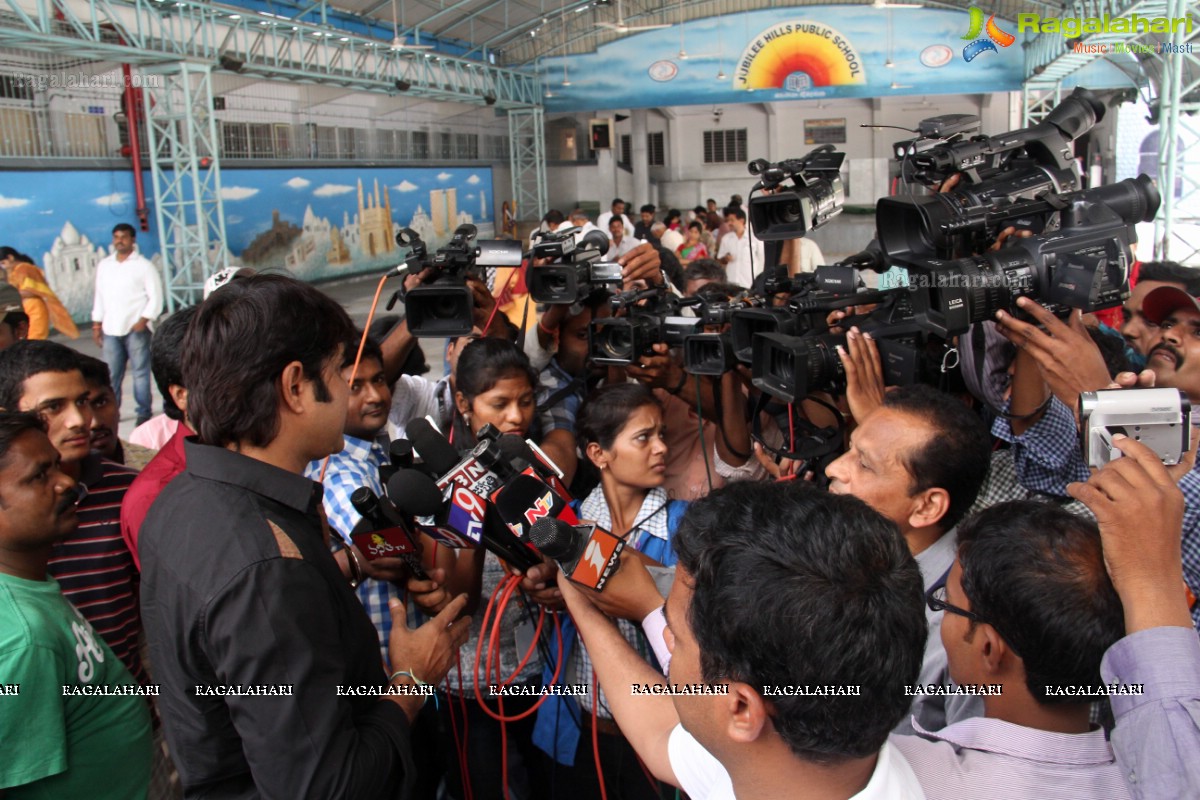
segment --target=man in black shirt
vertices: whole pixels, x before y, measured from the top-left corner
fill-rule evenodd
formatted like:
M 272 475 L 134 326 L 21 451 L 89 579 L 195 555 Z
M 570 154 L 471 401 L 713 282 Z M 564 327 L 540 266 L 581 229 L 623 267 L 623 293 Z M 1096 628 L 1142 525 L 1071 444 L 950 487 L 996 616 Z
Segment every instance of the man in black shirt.
M 189 390 L 189 418 L 199 437 L 185 442 L 187 468 L 159 496 L 141 528 L 142 606 L 166 732 L 188 798 L 396 798 L 414 776 L 408 728 L 425 698 L 415 694 L 367 694 L 441 681 L 466 636 L 470 618 L 456 619 L 467 598 L 456 598 L 437 617 L 414 632 L 406 626 L 403 605 L 394 601 L 388 666 L 381 663 L 375 630 L 330 553 L 321 506 L 322 486 L 301 476 L 306 463 L 340 450 L 349 388 L 340 378 L 341 345 L 354 331 L 343 309 L 313 287 L 282 275 L 259 275 L 224 286 L 202 305 L 184 340 L 183 374 Z

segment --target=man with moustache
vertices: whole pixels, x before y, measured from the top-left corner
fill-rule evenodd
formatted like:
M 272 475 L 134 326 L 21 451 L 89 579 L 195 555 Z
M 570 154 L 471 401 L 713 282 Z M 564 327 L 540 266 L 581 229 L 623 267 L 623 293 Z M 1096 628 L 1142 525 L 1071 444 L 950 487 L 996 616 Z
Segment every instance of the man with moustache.
M 1164 286 L 1174 286 L 1193 296 L 1200 295 L 1200 271 L 1171 262 L 1145 262 L 1140 265 L 1137 282 L 1132 286 L 1129 297 L 1122 306 L 1123 323 L 1120 330 L 1128 345 L 1141 359 L 1137 366 L 1144 366 L 1150 350 L 1158 340 L 1159 332 L 1157 326 L 1146 317 L 1143 305 L 1146 297 L 1153 291 Z
M 89 390 L 89 402 L 92 408 L 91 449 L 104 458 L 140 471 L 154 456 L 157 451 L 121 440 L 118 435 L 119 423 L 119 412 L 108 366 L 99 359 L 80 354 L 80 367 Z
M 1036 324 L 1023 322 L 1004 312 L 998 313 L 998 329 L 1031 357 L 1052 394 L 1044 411 L 1026 421 L 1024 431 L 1014 427 L 1009 420 L 997 420 L 992 433 L 1012 442 L 1018 477 L 1025 488 L 1060 497 L 1067 497 L 1066 484 L 1087 481 L 1090 472 L 1082 456 L 1075 415 L 1080 392 L 1105 389 L 1111 382 L 1102 357 L 1075 316 L 1066 324 L 1032 301 L 1022 297 L 1018 306 L 1032 316 Z M 1127 373 L 1117 378 L 1123 386 L 1146 385 L 1180 389 L 1194 405 L 1200 403 L 1200 302 L 1183 290 L 1170 285 L 1157 287 L 1143 298 L 1142 313 L 1147 323 L 1157 327 L 1158 338 L 1148 349 L 1147 371 L 1138 376 Z M 1195 594 L 1200 594 L 1200 472 L 1194 468 L 1178 481 L 1186 501 L 1182 531 L 1182 548 L 1185 584 Z M 1192 615 L 1196 626 L 1200 628 L 1200 604 L 1193 604 Z M 1013 406 L 1013 414 L 1026 410 Z
M 133 800 L 146 797 L 150 777 L 151 751 L 150 713 L 130 674 L 83 616 L 63 595 L 56 580 L 48 574 L 47 565 L 56 544 L 73 534 L 78 524 L 77 501 L 85 490 L 62 469 L 61 457 L 45 433 L 42 422 L 34 414 L 0 413 L 0 686 L 0 741 L 6 744 L 0 762 L 0 793 L 5 799 L 97 796 Z

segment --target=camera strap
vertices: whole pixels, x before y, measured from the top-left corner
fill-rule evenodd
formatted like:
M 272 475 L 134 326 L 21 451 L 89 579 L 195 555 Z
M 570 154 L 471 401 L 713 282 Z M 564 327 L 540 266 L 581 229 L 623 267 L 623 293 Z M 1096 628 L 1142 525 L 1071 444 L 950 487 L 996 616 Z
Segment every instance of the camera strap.
M 768 395 L 760 393 L 754 405 L 751 437 L 777 458 L 786 458 L 801 461 L 805 470 L 812 470 L 817 483 L 823 482 L 825 467 L 839 456 L 843 447 L 845 420 L 840 411 L 830 403 L 813 396 L 803 398 L 817 403 L 833 412 L 838 422 L 837 426 L 817 427 L 802 415 L 793 419 L 793 426 L 798 432 L 791 450 L 786 449 L 787 445 L 779 448 L 773 447 L 764 440 L 762 429 L 762 415 L 766 410 L 770 400 Z

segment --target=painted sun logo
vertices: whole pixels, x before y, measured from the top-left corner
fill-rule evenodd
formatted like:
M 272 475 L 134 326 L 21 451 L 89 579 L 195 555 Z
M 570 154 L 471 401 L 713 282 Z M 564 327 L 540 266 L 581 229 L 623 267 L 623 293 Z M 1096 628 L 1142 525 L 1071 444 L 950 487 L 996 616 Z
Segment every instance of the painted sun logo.
M 968 63 L 981 54 L 988 51 L 998 52 L 996 45 L 1007 48 L 1015 42 L 1015 36 L 1004 31 L 996 24 L 995 15 L 988 16 L 985 23 L 983 10 L 972 5 L 969 9 L 970 21 L 968 33 L 960 38 L 970 42 L 963 48 L 963 57 Z M 988 38 L 980 38 L 981 33 L 986 32 Z

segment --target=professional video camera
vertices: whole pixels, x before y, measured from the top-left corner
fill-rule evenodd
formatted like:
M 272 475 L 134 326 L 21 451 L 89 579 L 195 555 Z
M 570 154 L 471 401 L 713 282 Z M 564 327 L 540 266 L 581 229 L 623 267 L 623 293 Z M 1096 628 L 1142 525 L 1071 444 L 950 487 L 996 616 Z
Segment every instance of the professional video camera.
M 775 189 L 788 180 L 793 181 L 790 190 L 750 198 L 748 215 L 754 235 L 765 242 L 798 238 L 824 224 L 842 212 L 845 197 L 840 172 L 846 154 L 834 151 L 833 145 L 822 145 L 803 157 L 772 163 L 764 159 L 756 159 L 748 164 L 749 173 L 760 178 L 752 190 Z
M 575 239 L 576 227 L 540 233 L 531 253 L 533 259 L 560 259 L 563 263 L 531 267 L 528 273 L 530 295 L 536 302 L 552 304 L 573 304 L 581 301 L 597 290 L 609 287 L 619 287 L 622 282 L 622 268 L 620 264 L 600 260 L 610 246 L 609 238 L 599 230 L 590 231 L 577 245 Z
M 891 255 L 895 262 L 908 269 L 916 320 L 929 331 L 945 337 L 963 333 L 975 322 L 993 319 L 998 309 L 1018 314 L 1015 302 L 1021 296 L 1031 297 L 1054 313 L 1063 314 L 1076 307 L 1087 313 L 1120 305 L 1128 295 L 1128 272 L 1133 260 L 1130 244 L 1136 242 L 1135 223 L 1153 220 L 1160 202 L 1159 194 L 1150 177 L 1144 175 L 1118 183 L 1064 195 L 1051 195 L 999 213 L 1055 213 L 1047 231 L 1029 238 L 1013 238 L 1000 250 L 954 260 L 914 257 L 912 249 L 904 245 Z M 977 224 L 990 225 L 996 220 L 984 217 Z M 909 238 L 921 235 L 919 231 L 909 231 Z
M 473 326 L 473 294 L 465 283 L 468 273 L 478 267 L 520 267 L 523 256 L 519 242 L 489 239 L 475 244 L 477 227 L 466 223 L 456 229 L 451 240 L 429 259 L 426 245 L 416 231 L 406 228 L 396 234 L 397 245 L 412 248 L 405 262 L 408 274 L 419 274 L 431 268 L 432 274 L 423 280 L 423 284 L 409 290 L 403 295 L 409 331 L 415 337 L 451 337 L 471 334 Z M 389 310 L 402 295 L 403 290 L 395 294 L 388 305 Z
M 651 353 L 653 344 L 665 343 L 673 347 L 682 346 L 686 337 L 704 330 L 701 318 L 680 316 L 680 301 L 663 287 L 653 287 L 648 289 L 623 292 L 615 295 L 610 300 L 613 317 L 594 319 L 589 325 L 589 358 L 594 364 L 609 365 L 628 365 L 637 362 L 642 355 Z M 616 316 L 623 308 L 627 313 L 623 316 Z
M 1078 88 L 1037 125 L 994 137 L 974 137 L 968 140 L 939 143 L 929 149 L 922 149 L 929 140 L 923 139 L 895 144 L 904 177 L 925 184 L 937 183 L 959 172 L 965 178 L 950 191 L 921 196 L 899 196 L 880 199 L 877 205 L 877 226 L 882 243 L 889 254 L 895 251 L 895 242 L 917 227 L 922 231 L 921 253 L 929 257 L 956 258 L 982 251 L 995 240 L 1000 228 L 973 224 L 979 219 L 1047 192 L 1068 193 L 1081 189 L 1081 174 L 1072 152 L 1072 141 L 1103 119 L 1106 107 L 1087 89 Z M 1049 222 L 1047 214 L 1026 210 L 1025 214 L 1006 214 L 1002 221 L 1040 234 Z M 905 172 L 909 163 L 915 165 L 912 173 Z M 936 118 L 922 123 L 937 122 L 945 118 Z

